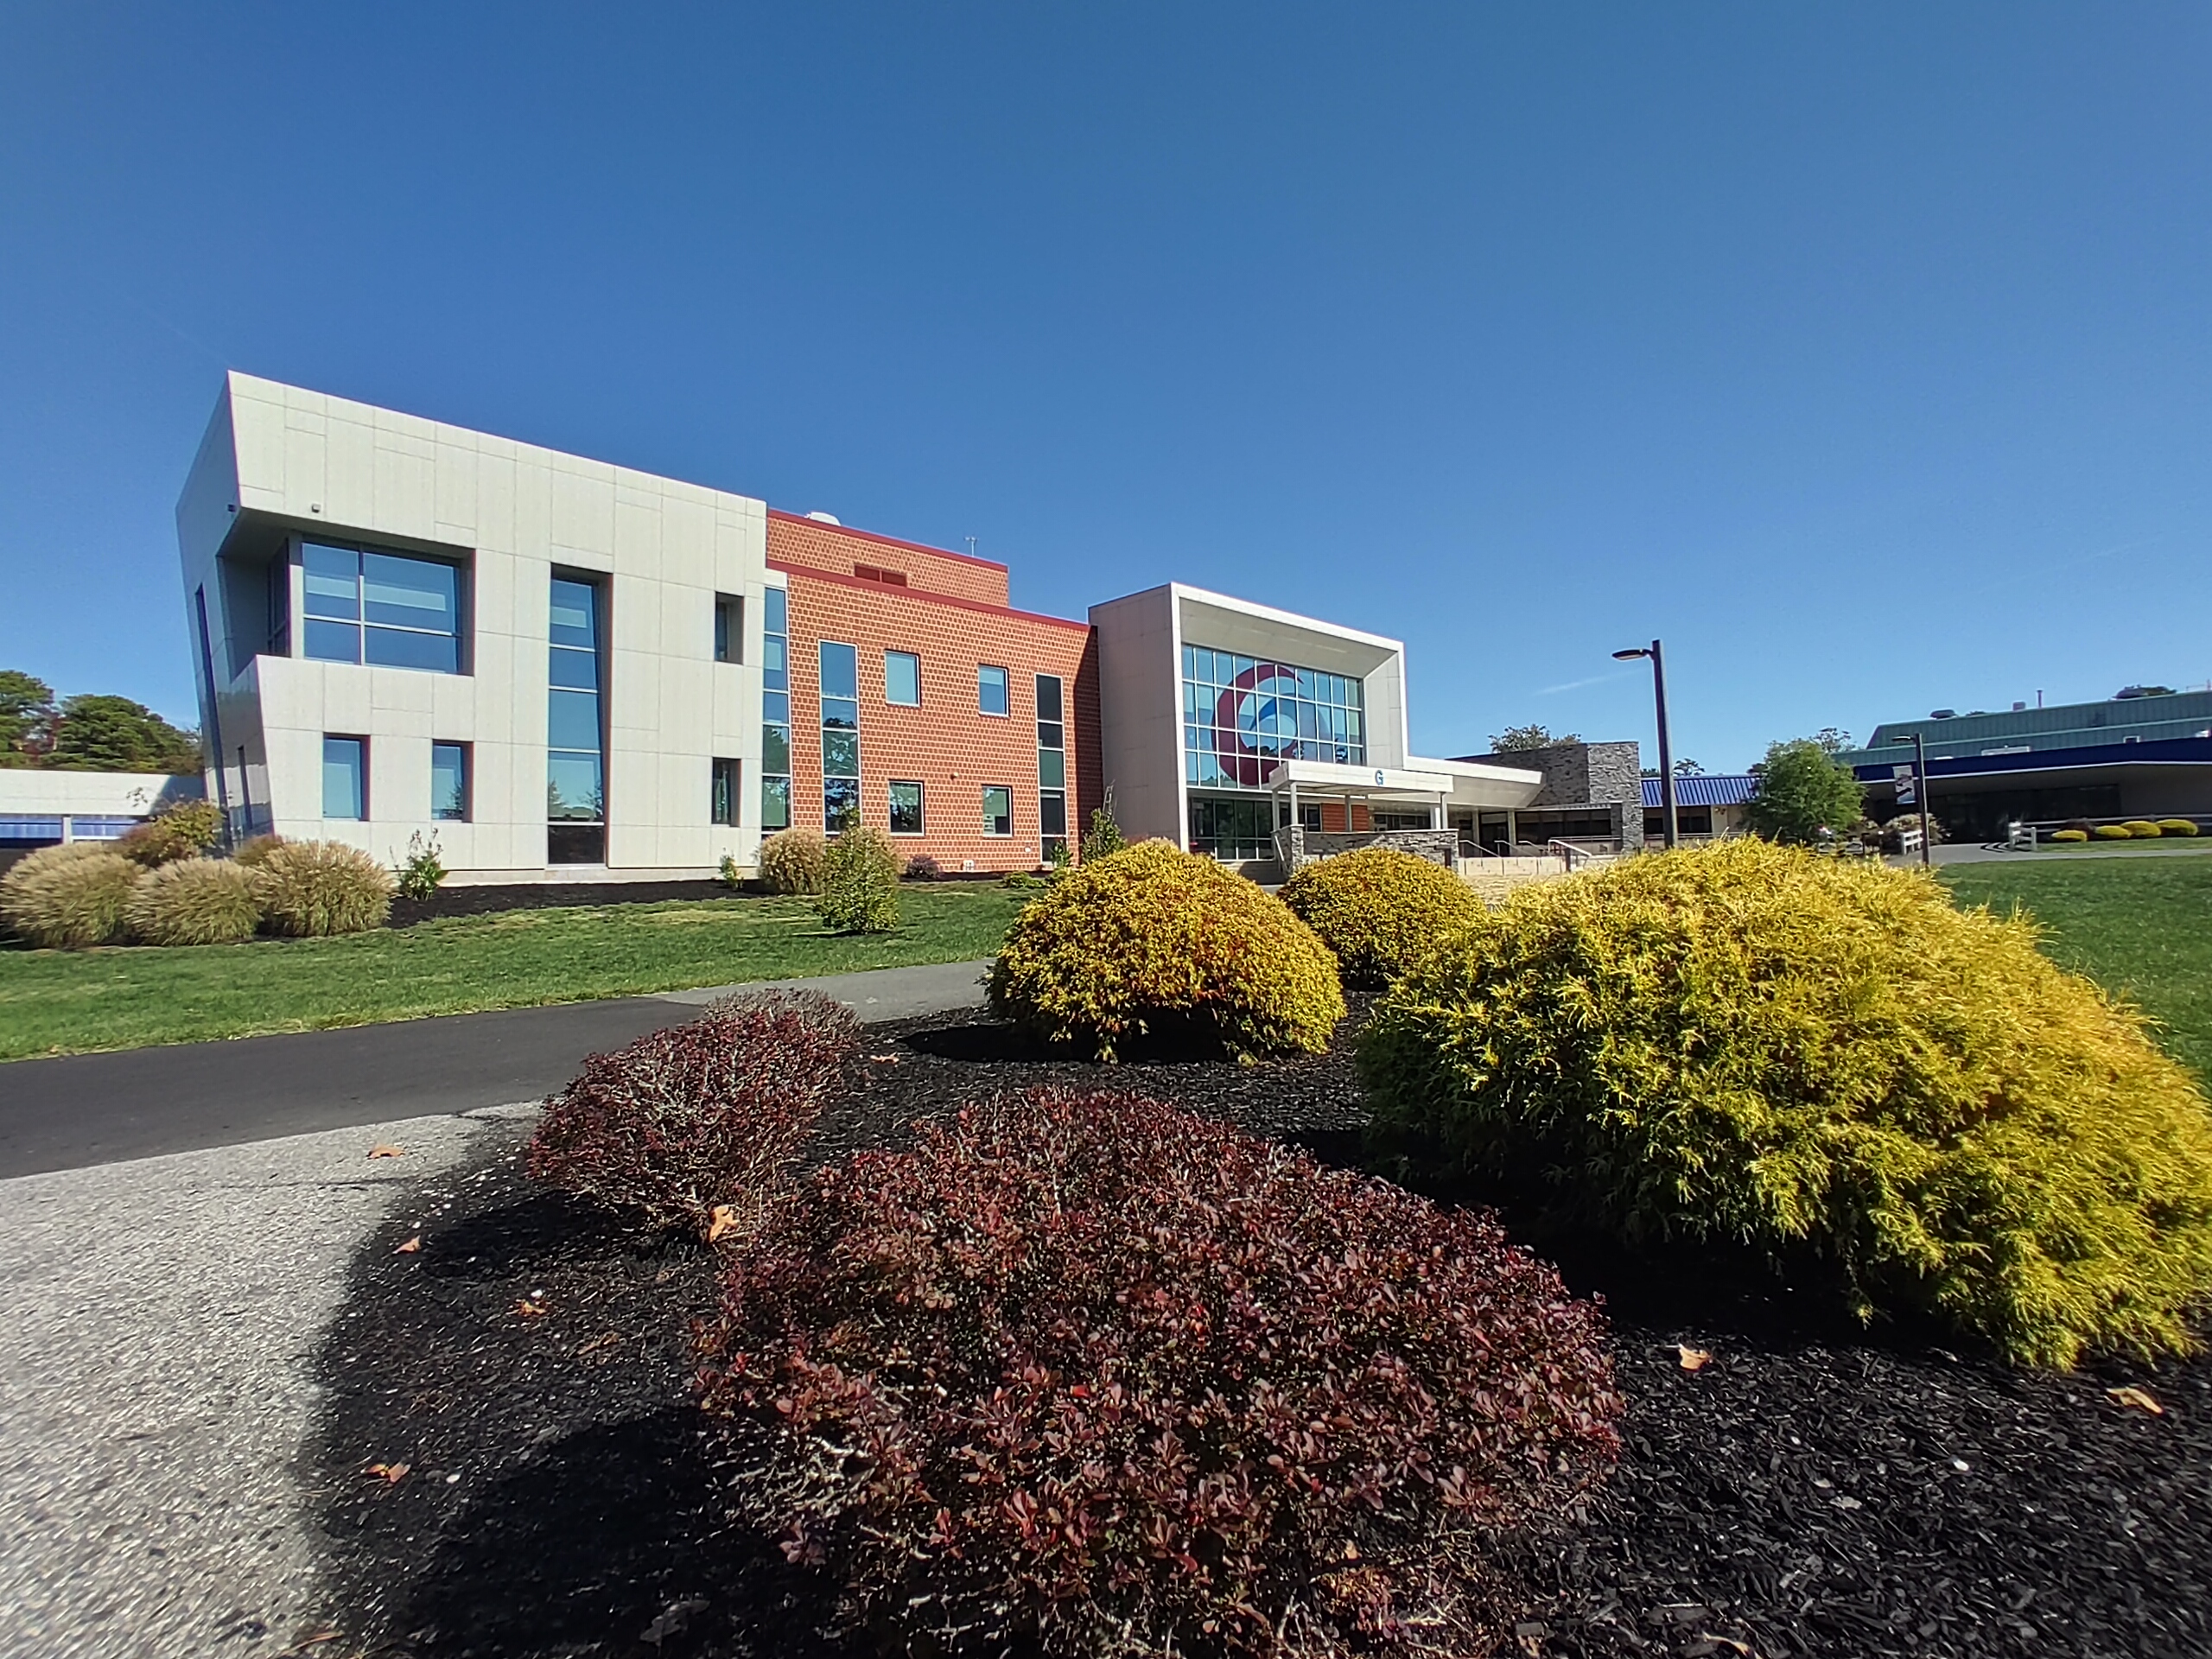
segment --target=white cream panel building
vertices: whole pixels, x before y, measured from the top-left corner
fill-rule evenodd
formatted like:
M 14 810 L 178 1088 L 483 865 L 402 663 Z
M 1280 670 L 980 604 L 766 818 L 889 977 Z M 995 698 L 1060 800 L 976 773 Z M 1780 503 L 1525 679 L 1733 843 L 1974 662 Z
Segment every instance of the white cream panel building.
M 709 875 L 725 855 L 750 867 L 758 844 L 757 815 L 737 808 L 758 787 L 765 503 L 232 372 L 206 434 L 177 512 L 188 624 L 197 658 L 211 788 L 236 833 L 348 841 L 389 863 L 417 836 L 438 837 L 448 866 L 475 880 L 542 880 L 568 866 L 575 879 L 641 880 Z

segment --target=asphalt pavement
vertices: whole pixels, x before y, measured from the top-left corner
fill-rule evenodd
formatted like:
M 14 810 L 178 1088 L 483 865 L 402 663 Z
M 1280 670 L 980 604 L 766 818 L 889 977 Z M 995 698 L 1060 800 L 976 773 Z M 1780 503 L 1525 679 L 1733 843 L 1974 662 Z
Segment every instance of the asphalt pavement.
M 355 1027 L 0 1064 L 0 1179 L 244 1143 L 397 1119 L 461 1113 L 541 1099 L 572 1078 L 583 1058 L 695 1017 L 699 1007 L 721 995 L 785 986 L 814 988 L 852 1005 L 863 1020 L 887 1020 L 979 1005 L 983 963 L 972 961 L 421 1020 Z

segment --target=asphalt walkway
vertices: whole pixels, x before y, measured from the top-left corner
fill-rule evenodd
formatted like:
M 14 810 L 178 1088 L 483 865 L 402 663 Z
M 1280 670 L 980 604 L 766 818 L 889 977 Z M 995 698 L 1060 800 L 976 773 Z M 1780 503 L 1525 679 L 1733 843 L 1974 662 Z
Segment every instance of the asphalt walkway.
M 907 967 L 305 1033 L 0 1064 L 0 1179 L 308 1134 L 402 1118 L 457 1114 L 540 1099 L 569 1080 L 585 1057 L 695 1016 L 698 1007 L 726 993 L 804 986 L 852 1005 L 863 1020 L 887 1020 L 980 1005 L 983 962 Z

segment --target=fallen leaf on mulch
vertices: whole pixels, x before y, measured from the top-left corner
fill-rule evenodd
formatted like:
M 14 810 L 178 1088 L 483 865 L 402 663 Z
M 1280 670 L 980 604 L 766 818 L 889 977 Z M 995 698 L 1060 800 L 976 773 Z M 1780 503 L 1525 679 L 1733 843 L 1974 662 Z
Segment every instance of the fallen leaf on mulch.
M 894 1065 L 901 1062 L 903 1057 L 895 1053 L 874 1055 L 868 1056 L 870 1063 Z
M 513 1311 L 516 1316 L 522 1318 L 542 1318 L 548 1310 L 543 1302 L 524 1299 L 518 1301 Z
M 736 1230 L 740 1224 L 735 1208 L 729 1205 L 713 1205 L 710 1214 L 710 1224 L 707 1236 L 708 1243 L 713 1243 L 729 1232 Z
M 397 1484 L 409 1471 L 410 1465 L 405 1462 L 386 1464 L 379 1462 L 370 1465 L 364 1472 L 366 1477 L 384 1479 L 388 1484 Z
M 2147 1391 L 2133 1386 L 2120 1386 L 2106 1389 L 2107 1395 L 2120 1407 L 2139 1409 L 2154 1415 L 2164 1415 L 2164 1408 Z
M 367 1155 L 372 1160 L 401 1157 L 404 1155 L 404 1148 L 396 1145 L 380 1144 L 372 1147 Z
M 1677 1344 L 1680 1368 L 1685 1371 L 1694 1372 L 1700 1370 L 1711 1363 L 1713 1357 L 1710 1351 L 1681 1344 Z
M 422 1247 L 421 1236 L 417 1233 L 396 1247 L 394 1254 L 408 1254 L 419 1253 Z
M 609 1332 L 600 1337 L 581 1345 L 575 1351 L 579 1356 L 587 1355 L 620 1343 L 621 1332 Z

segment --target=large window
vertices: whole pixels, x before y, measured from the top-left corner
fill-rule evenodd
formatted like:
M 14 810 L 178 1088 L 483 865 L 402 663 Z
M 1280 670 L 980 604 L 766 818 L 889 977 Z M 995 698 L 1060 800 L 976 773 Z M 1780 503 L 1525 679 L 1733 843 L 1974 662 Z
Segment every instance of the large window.
M 442 821 L 464 821 L 470 817 L 468 746 L 461 743 L 433 742 L 431 753 L 431 817 Z
M 1039 793 L 1039 834 L 1043 837 L 1042 855 L 1052 861 L 1065 845 L 1067 833 L 1065 732 L 1064 683 L 1060 677 L 1039 675 L 1035 680 Z
M 601 669 L 603 637 L 601 590 L 594 582 L 556 576 L 551 580 L 549 637 L 549 710 L 548 779 L 549 861 L 556 864 L 605 862 L 605 785 Z
M 1356 677 L 1337 675 L 1188 645 L 1183 651 L 1185 752 L 1187 784 L 1207 787 L 1260 789 L 1277 760 L 1292 759 L 1364 765 L 1363 683 Z
M 990 715 L 1004 716 L 1009 714 L 1008 673 L 1003 666 L 982 665 L 978 669 L 978 706 L 981 713 Z
M 891 833 L 899 836 L 919 836 L 924 834 L 924 791 L 922 783 L 916 781 L 893 781 L 888 787 L 889 823 Z
M 761 829 L 769 833 L 791 826 L 791 728 L 788 664 L 788 595 L 782 588 L 769 588 L 764 594 L 763 699 Z
M 904 706 L 918 706 L 921 701 L 919 658 L 915 653 L 887 650 L 885 655 L 885 699 L 887 704 Z
M 982 791 L 982 832 L 988 836 L 1010 836 L 1013 832 L 1012 791 L 1008 786 L 986 785 Z
M 327 819 L 364 820 L 367 817 L 366 740 L 361 737 L 326 735 L 323 741 L 322 786 L 322 817 Z
M 410 668 L 452 674 L 461 672 L 460 571 L 451 563 L 393 553 L 309 542 L 302 544 L 305 656 L 321 660 Z
M 710 822 L 716 825 L 734 826 L 739 823 L 738 804 L 741 798 L 741 763 L 734 758 L 715 758 L 712 762 L 710 792 Z
M 1190 850 L 1226 861 L 1266 860 L 1277 855 L 1273 839 L 1275 804 L 1268 798 L 1237 799 L 1193 798 L 1190 803 Z
M 857 650 L 851 645 L 823 640 L 819 645 L 823 794 L 823 829 L 833 836 L 860 819 L 861 794 L 857 689 Z

